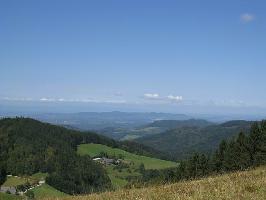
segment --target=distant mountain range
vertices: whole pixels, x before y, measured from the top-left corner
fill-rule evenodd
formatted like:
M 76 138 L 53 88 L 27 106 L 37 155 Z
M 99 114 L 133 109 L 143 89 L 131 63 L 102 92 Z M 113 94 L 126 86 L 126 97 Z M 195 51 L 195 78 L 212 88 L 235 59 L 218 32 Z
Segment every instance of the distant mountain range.
M 158 113 L 153 112 L 149 113 L 129 112 L 131 113 L 125 112 L 113 111 L 115 112 L 92 112 L 70 113 L 53 113 L 33 114 L 29 115 L 29 117 L 46 122 L 54 124 L 67 125 L 83 130 L 101 130 L 105 128 L 131 128 L 145 125 L 152 122 L 156 120 L 184 120 L 192 118 L 183 114 Z

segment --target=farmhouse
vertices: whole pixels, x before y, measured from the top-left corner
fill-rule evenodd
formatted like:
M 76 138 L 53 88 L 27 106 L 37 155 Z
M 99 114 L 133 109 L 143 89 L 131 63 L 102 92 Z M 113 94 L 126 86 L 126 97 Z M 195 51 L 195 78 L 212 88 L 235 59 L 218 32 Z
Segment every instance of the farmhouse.
M 114 159 L 104 158 L 103 159 L 104 164 L 108 165 L 116 163 L 115 162 L 115 160 Z
M 40 180 L 39 183 L 39 185 L 41 185 L 45 183 L 45 180 Z
M 94 158 L 93 161 L 95 161 L 105 165 L 109 165 L 114 164 L 116 163 L 115 159 L 108 158 L 104 157 L 100 158 L 101 157 L 96 157 L 98 158 Z
M 9 192 L 11 194 L 16 194 L 16 192 L 17 192 L 15 187 L 7 187 L 1 186 L 0 188 L 0 192 L 5 193 Z
M 93 158 L 93 161 L 101 161 L 103 159 L 101 158 Z

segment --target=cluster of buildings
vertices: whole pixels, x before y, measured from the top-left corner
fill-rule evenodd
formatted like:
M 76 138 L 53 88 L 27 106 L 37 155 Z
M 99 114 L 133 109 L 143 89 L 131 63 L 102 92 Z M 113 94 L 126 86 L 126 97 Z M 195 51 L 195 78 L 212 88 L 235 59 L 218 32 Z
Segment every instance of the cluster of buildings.
M 112 164 L 117 165 L 121 163 L 122 161 L 122 159 L 115 159 L 103 157 L 97 157 L 92 160 L 100 163 L 104 165 L 110 165 Z

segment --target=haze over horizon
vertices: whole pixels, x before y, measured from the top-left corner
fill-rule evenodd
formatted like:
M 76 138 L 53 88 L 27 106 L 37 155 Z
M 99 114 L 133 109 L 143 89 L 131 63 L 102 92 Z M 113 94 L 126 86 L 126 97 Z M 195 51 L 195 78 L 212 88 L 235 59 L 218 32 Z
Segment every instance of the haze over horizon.
M 102 111 L 171 112 L 176 113 L 227 114 L 252 115 L 266 116 L 266 52 L 266 2 L 262 0 L 253 1 L 249 0 L 217 1 L 206 0 L 202 1 L 147 0 L 125 1 L 120 0 L 108 1 L 71 1 L 67 0 L 51 1 L 38 1 L 28 0 L 24 1 L 4 0 L 0 4 L 0 112 L 33 111 L 75 112 L 84 111 Z

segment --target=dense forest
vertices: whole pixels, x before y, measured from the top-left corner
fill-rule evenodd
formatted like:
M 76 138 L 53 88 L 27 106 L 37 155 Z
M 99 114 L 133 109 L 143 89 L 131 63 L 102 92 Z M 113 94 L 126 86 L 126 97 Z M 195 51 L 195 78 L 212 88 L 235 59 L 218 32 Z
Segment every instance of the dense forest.
M 210 175 L 217 174 L 239 170 L 243 170 L 261 165 L 266 164 L 266 120 L 261 122 L 254 122 L 248 134 L 241 132 L 234 138 L 226 141 L 226 140 L 221 141 L 219 147 L 212 155 L 208 155 L 197 153 L 185 160 L 181 161 L 180 165 L 177 168 L 161 170 L 142 170 L 143 176 L 139 179 L 130 184 L 135 186 L 139 184 L 141 185 L 149 183 L 152 184 L 156 183 L 175 182 L 186 179 L 193 179 Z
M 69 194 L 77 194 L 101 191 L 111 188 L 111 184 L 110 180 L 102 166 L 94 162 L 87 156 L 80 156 L 76 154 L 77 145 L 85 143 L 96 143 L 127 150 L 142 155 L 150 155 L 157 154 L 157 152 L 153 152 L 151 148 L 147 148 L 134 142 L 117 142 L 111 139 L 89 132 L 82 132 L 71 130 L 61 127 L 44 123 L 28 118 L 17 118 L 13 119 L 7 118 L 0 120 L 0 183 L 4 182 L 6 174 L 19 175 L 31 175 L 37 172 L 48 172 L 49 176 L 47 179 L 47 183 L 59 190 Z

